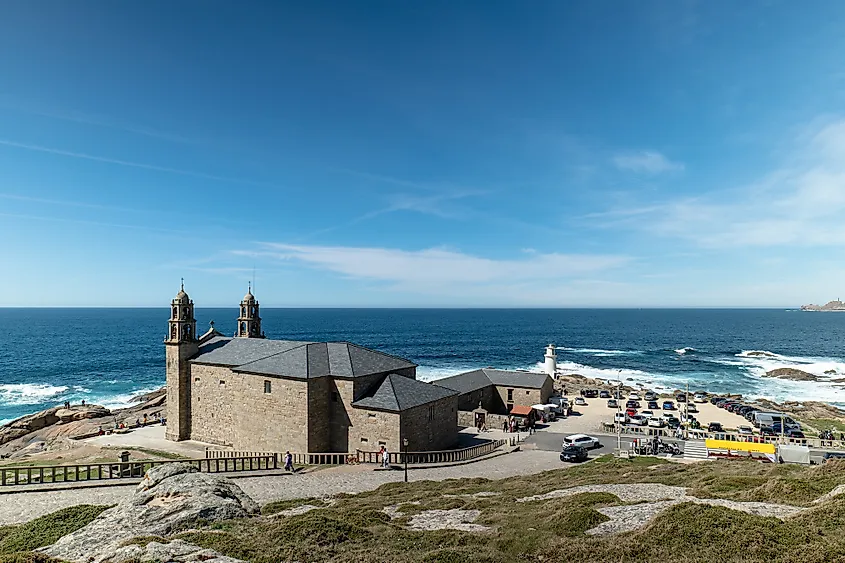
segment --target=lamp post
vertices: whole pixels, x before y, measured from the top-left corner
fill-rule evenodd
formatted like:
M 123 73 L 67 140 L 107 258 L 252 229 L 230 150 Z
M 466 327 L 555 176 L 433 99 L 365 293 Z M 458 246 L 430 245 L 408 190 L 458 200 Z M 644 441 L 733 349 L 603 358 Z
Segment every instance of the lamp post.
M 617 373 L 618 382 L 616 395 L 617 399 L 617 406 L 618 412 L 622 412 L 621 402 L 622 398 L 621 369 L 619 369 Z M 622 443 L 621 439 L 622 425 L 623 423 L 618 420 L 614 420 L 617 432 L 617 455 L 620 456 L 622 455 Z
M 404 454 L 403 459 L 404 457 L 404 482 L 407 483 L 408 481 L 408 466 L 407 468 L 408 460 L 408 454 L 407 456 L 409 442 L 408 444 L 408 438 L 404 438 L 403 440 Z

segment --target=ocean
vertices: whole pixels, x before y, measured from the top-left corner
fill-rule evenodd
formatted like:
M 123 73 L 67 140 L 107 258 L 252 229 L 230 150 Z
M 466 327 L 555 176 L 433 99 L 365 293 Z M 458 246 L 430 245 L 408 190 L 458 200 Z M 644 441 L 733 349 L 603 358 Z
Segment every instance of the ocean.
M 565 372 L 642 384 L 654 389 L 685 388 L 735 393 L 778 400 L 822 400 L 845 407 L 845 386 L 832 380 L 845 377 L 845 313 L 825 313 L 784 310 L 529 309 L 262 309 L 263 328 L 269 338 L 305 340 L 346 340 L 407 358 L 419 364 L 418 377 L 427 381 L 481 367 L 541 370 L 546 344 L 558 345 L 558 364 Z M 0 423 L 70 400 L 82 400 L 111 407 L 124 406 L 133 395 L 164 385 L 164 340 L 169 310 L 165 309 L 0 309 Z M 223 333 L 233 334 L 237 309 L 197 309 L 198 331 L 205 332 L 211 319 Z M 766 371 L 780 367 L 795 367 L 824 378 L 819 382 L 795 382 L 761 377 Z M 762 356 L 748 352 L 768 352 Z

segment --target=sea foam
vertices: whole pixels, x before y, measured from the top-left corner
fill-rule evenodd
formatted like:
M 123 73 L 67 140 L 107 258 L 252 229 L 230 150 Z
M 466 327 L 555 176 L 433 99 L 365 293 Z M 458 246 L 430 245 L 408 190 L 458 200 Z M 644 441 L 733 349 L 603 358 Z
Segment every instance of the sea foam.
M 37 405 L 68 390 L 68 386 L 57 386 L 46 384 L 0 384 L 0 404 L 11 405 Z

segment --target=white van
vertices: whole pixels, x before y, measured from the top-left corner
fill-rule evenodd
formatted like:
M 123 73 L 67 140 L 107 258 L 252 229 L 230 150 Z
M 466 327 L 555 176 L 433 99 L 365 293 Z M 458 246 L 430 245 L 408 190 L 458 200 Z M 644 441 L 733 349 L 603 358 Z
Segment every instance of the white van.
M 800 427 L 799 423 L 790 417 L 782 413 L 774 412 L 756 412 L 752 421 L 755 427 L 767 426 L 771 426 L 775 423 L 782 423 L 785 428 Z

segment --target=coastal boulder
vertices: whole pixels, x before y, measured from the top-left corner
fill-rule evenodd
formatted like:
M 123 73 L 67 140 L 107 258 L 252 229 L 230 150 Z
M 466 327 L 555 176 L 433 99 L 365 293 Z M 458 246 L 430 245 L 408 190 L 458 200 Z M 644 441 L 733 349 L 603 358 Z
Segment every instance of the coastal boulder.
M 187 527 L 196 520 L 212 521 L 246 517 L 258 512 L 258 505 L 233 482 L 225 477 L 197 472 L 195 468 L 185 463 L 170 463 L 150 469 L 133 494 L 114 507 L 105 511 L 88 525 L 60 539 L 56 543 L 41 550 L 48 555 L 65 561 L 83 563 L 110 563 L 124 559 L 115 559 L 128 540 L 142 536 L 166 536 Z M 189 550 L 182 545 L 179 550 L 201 552 L 200 548 L 191 545 Z M 216 561 L 205 553 L 202 560 Z M 227 559 L 216 559 L 222 562 Z
M 80 420 L 96 418 L 107 416 L 112 413 L 107 408 L 97 405 L 86 405 L 84 406 L 73 406 L 68 409 L 59 409 L 55 412 L 55 416 L 63 423 Z
M 794 368 L 780 368 L 766 372 L 764 377 L 768 377 L 798 381 L 816 381 L 820 378 L 813 374 Z
M 57 408 L 52 408 L 19 418 L 7 424 L 0 427 L 0 445 L 4 444 L 25 435 L 52 425 L 58 423 L 59 419 L 56 415 Z

